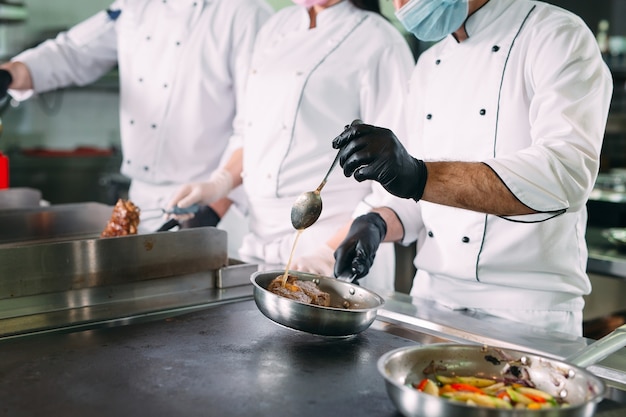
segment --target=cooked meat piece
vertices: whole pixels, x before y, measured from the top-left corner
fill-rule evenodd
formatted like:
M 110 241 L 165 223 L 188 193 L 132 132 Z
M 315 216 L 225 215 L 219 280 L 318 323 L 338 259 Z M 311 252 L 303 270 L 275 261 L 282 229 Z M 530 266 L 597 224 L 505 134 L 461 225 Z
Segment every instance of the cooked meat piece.
M 330 295 L 327 293 L 320 290 L 314 282 L 310 281 L 303 281 L 299 280 L 294 276 L 290 274 L 284 287 L 282 283 L 283 275 L 279 275 L 278 277 L 271 281 L 268 287 L 268 291 L 281 296 L 305 303 L 315 305 L 326 306 L 326 307 L 330 305 Z
M 310 304 L 312 300 L 311 297 L 306 294 L 298 287 L 294 285 L 289 283 L 284 286 L 282 284 L 282 276 L 280 276 L 273 280 L 268 287 L 269 291 L 280 296 L 298 301 L 305 303 Z
M 313 304 L 327 307 L 330 306 L 330 296 L 328 293 L 321 291 L 315 283 L 311 281 L 297 281 L 297 284 L 305 294 L 311 297 L 311 304 Z
M 139 222 L 140 209 L 135 204 L 128 200 L 119 199 L 114 207 L 112 214 L 100 237 L 111 237 L 131 235 L 137 234 L 137 229 Z

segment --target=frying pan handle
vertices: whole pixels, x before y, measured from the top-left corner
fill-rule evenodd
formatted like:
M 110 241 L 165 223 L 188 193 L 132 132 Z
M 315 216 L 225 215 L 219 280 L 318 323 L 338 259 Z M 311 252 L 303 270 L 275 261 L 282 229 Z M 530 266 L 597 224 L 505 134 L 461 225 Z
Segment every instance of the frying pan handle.
M 355 272 L 349 271 L 345 271 L 345 272 L 335 278 L 338 280 L 350 283 L 355 283 L 357 277 L 357 273 Z
M 626 323 L 602 338 L 586 347 L 575 355 L 569 358 L 568 362 L 580 367 L 585 368 L 598 362 L 621 348 L 626 346 Z

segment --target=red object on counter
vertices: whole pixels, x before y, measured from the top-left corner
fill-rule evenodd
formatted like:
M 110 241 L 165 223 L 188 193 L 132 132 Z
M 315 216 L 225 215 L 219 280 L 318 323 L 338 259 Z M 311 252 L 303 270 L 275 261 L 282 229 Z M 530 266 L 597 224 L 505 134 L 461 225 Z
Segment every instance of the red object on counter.
M 7 157 L 0 152 L 0 189 L 5 189 L 9 187 L 9 161 L 8 157 Z
M 110 156 L 114 154 L 114 149 L 105 149 L 82 146 L 70 150 L 58 150 L 41 148 L 23 149 L 22 154 L 27 156 L 40 157 L 65 157 L 88 156 Z

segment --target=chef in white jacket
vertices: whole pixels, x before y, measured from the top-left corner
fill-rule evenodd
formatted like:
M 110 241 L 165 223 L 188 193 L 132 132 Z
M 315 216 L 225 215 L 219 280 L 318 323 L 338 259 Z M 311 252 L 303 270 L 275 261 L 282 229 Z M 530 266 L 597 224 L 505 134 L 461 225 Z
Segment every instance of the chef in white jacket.
M 87 85 L 118 66 L 120 83 L 120 128 L 123 158 L 121 172 L 132 179 L 128 196 L 139 208 L 148 209 L 165 207 L 172 194 L 181 184 L 207 179 L 217 167 L 227 146 L 248 72 L 252 46 L 259 28 L 274 11 L 262 0 L 175 0 L 167 1 L 133 0 L 117 0 L 107 9 L 34 48 L 20 54 L 1 66 L 13 77 L 9 92 L 16 99 L 27 99 L 30 95 L 72 85 Z M 141 231 L 154 231 L 163 221 L 158 212 L 142 212 Z M 227 200 L 214 204 L 215 211 L 222 215 L 228 205 Z
M 245 124 L 236 146 L 240 146 L 238 169 L 233 170 L 234 185 L 242 181 L 248 201 L 250 231 L 243 239 L 243 244 L 239 252 L 242 260 L 275 267 L 287 265 L 296 235 L 290 219 L 291 206 L 300 194 L 317 188 L 336 155 L 330 142 L 345 125 L 345 121 L 357 117 L 370 122 L 392 126 L 402 132 L 402 109 L 414 60 L 406 40 L 380 13 L 377 0 L 293 0 L 297 5 L 281 9 L 262 28 L 255 44 L 244 109 Z M 323 208 L 319 221 L 303 231 L 296 246 L 291 269 L 332 275 L 334 263 L 333 251 L 345 234 L 352 217 L 370 210 L 369 201 L 380 187 L 372 181 L 356 184 L 336 170 L 330 176 L 321 193 Z M 375 270 L 361 282 L 365 286 L 393 289 L 395 263 L 392 243 L 382 247 L 374 265 Z M 210 202 L 228 190 L 208 183 L 184 186 L 171 204 L 183 207 L 198 201 Z
M 430 41 L 444 38 L 420 56 L 412 77 L 407 115 L 409 127 L 408 145 L 405 149 L 390 130 L 355 122 L 334 140 L 333 146 L 341 149 L 340 163 L 346 175 L 353 175 L 358 181 L 376 179 L 394 196 L 363 217 L 356 219 L 346 240 L 337 251 L 336 274 L 350 267 L 355 260 L 366 271 L 367 263 L 354 256 L 357 247 L 375 248 L 380 241 L 417 242 L 416 273 L 410 294 L 433 300 L 450 308 L 475 310 L 548 329 L 581 335 L 583 296 L 592 290 L 586 272 L 586 202 L 599 170 L 600 153 L 612 90 L 612 80 L 592 34 L 583 21 L 571 13 L 542 2 L 523 0 L 395 0 L 398 19 L 420 39 Z

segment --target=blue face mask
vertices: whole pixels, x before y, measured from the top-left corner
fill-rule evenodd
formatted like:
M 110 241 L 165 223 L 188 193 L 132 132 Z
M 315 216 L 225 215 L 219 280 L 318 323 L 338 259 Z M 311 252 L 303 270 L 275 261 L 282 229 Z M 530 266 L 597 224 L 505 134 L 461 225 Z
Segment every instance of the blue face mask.
M 395 12 L 395 15 L 406 30 L 412 33 L 419 39 L 423 41 L 437 41 L 454 32 L 462 25 L 468 15 L 468 0 L 411 0 Z

